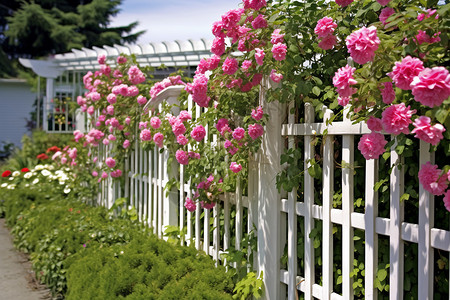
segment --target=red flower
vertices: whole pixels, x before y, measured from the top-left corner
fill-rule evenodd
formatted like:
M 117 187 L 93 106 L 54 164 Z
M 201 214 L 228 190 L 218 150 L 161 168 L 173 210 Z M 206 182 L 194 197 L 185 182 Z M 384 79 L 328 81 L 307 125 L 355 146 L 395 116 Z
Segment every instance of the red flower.
M 7 170 L 2 173 L 2 177 L 9 177 L 11 175 L 11 171 L 9 170 Z
M 49 158 L 45 153 L 42 153 L 38 155 L 37 156 L 36 158 L 40 160 L 45 160 Z
M 31 171 L 29 169 L 25 167 L 26 168 L 22 168 L 21 171 L 21 172 L 25 173 Z
M 52 152 L 56 152 L 61 150 L 60 148 L 56 146 L 53 146 L 49 148 L 46 150 L 47 153 Z

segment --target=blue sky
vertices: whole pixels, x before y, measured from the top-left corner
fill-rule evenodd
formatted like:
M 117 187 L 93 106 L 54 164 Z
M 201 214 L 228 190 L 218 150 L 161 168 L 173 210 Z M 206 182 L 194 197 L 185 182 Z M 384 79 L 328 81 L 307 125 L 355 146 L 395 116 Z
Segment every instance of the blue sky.
M 242 0 L 123 0 L 122 4 L 120 7 L 121 11 L 112 21 L 111 26 L 116 26 L 125 25 L 135 21 L 140 21 L 137 30 L 144 30 L 148 31 L 137 41 L 140 43 L 181 40 L 207 38 L 213 38 L 211 31 L 211 26 L 214 21 L 220 20 L 221 15 L 231 9 L 238 8 Z

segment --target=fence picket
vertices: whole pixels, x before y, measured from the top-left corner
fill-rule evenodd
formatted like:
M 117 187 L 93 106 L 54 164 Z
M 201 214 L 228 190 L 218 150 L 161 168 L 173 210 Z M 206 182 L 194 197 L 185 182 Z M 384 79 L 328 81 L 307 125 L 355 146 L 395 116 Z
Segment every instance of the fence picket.
M 305 295 L 305 299 L 312 299 L 312 287 L 314 283 L 314 247 L 313 242 L 310 237 L 310 233 L 314 228 L 313 207 L 314 201 L 314 182 L 313 177 L 309 174 L 308 169 L 311 165 L 310 160 L 314 158 L 314 148 L 312 144 L 312 136 L 306 134 L 304 138 L 304 208 L 305 216 L 304 214 L 305 234 L 304 238 L 305 244 L 305 264 L 304 262 L 305 269 L 304 271 L 305 287 L 304 291 Z M 305 123 L 314 123 L 314 109 L 311 103 L 305 103 Z
M 392 169 L 390 177 L 390 223 L 389 227 L 390 243 L 390 276 L 389 280 L 390 290 L 389 288 L 390 299 L 403 299 L 403 252 L 404 254 L 403 247 L 404 243 L 401 236 L 401 227 L 403 220 L 403 203 L 400 199 L 403 193 L 403 171 L 397 165 L 401 163 L 401 159 L 395 151 L 396 143 L 392 146 L 391 153 L 390 164 Z

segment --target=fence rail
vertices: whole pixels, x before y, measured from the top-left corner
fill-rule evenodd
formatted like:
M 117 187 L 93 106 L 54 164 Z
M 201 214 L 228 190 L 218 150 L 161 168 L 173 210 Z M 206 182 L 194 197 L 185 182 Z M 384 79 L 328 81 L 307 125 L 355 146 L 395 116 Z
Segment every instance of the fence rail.
M 419 299 L 433 299 L 434 249 L 450 253 L 450 231 L 434 227 L 434 198 L 420 186 L 419 191 L 418 224 L 406 222 L 404 214 L 404 202 L 401 198 L 404 192 L 405 176 L 398 163 L 402 160 L 394 150 L 395 145 L 391 148 L 388 168 L 392 168 L 389 178 L 389 209 L 380 214 L 379 192 L 373 190 L 380 176 L 379 160 L 366 161 L 358 180 L 364 180 L 363 196 L 364 210 L 354 211 L 355 191 L 355 140 L 361 135 L 370 132 L 364 123 L 353 124 L 345 115 L 343 120 L 327 125 L 326 122 L 334 113 L 324 106 L 322 120 L 316 121 L 313 106 L 307 103 L 304 108 L 304 122 L 296 124 L 296 117 L 292 112 L 293 104 L 288 109 L 282 104 L 264 102 L 265 94 L 261 93 L 260 102 L 271 117 L 263 137 L 262 148 L 254 160 L 249 163 L 248 189 L 244 191 L 238 178 L 236 193 L 226 193 L 212 211 L 198 207 L 193 213 L 186 210 L 183 205 L 186 197 L 192 197 L 193 192 L 191 183 L 185 180 L 184 167 L 168 165 L 168 152 L 157 149 L 146 151 L 137 143 L 134 152 L 126 161 L 125 197 L 129 197 L 137 210 L 140 220 L 148 224 L 158 236 L 163 237 L 165 225 L 177 226 L 181 233 L 184 229 L 186 233 L 180 244 L 187 245 L 194 244 L 196 248 L 204 251 L 221 264 L 220 255 L 231 247 L 241 250 L 243 233 L 255 232 L 258 240 L 258 251 L 255 256 L 255 265 L 259 271 L 263 271 L 267 299 L 314 299 L 354 299 L 353 269 L 355 250 L 355 230 L 364 230 L 364 286 L 366 299 L 377 299 L 378 291 L 376 284 L 379 267 L 379 237 L 389 238 L 389 299 L 404 299 L 404 282 L 405 242 L 418 244 L 418 289 Z M 284 152 L 286 138 L 288 148 L 303 147 L 303 187 L 299 186 L 288 193 L 278 193 L 275 182 L 276 175 L 281 171 L 280 156 Z M 122 196 L 106 181 L 100 188 L 99 203 L 110 207 L 116 197 Z M 317 187 L 318 181 L 309 174 L 308 169 L 316 153 L 322 157 L 321 188 Z M 321 271 L 316 274 L 314 237 L 310 237 L 315 228 L 321 229 Z M 171 87 L 158 96 L 150 105 L 159 106 L 163 101 L 174 102 L 181 88 Z M 421 141 L 418 166 L 434 159 L 427 144 Z M 180 183 L 180 190 L 163 191 L 171 173 Z M 335 278 L 335 254 L 340 252 L 341 282 L 339 288 Z M 333 205 L 336 185 L 340 186 L 342 205 Z M 312 141 L 318 137 L 322 138 L 322 153 L 317 153 Z M 341 233 L 341 244 L 335 243 L 335 226 Z M 336 155 L 341 159 L 340 174 L 336 177 Z M 285 250 L 287 257 L 286 266 L 282 266 L 280 260 Z M 299 264 L 298 247 L 303 247 L 304 256 Z M 189 109 L 195 108 L 194 103 L 189 99 Z M 201 110 L 197 105 L 195 115 L 200 116 Z M 210 142 L 217 142 L 217 137 L 212 136 Z M 299 238 L 303 239 L 303 244 L 298 245 Z

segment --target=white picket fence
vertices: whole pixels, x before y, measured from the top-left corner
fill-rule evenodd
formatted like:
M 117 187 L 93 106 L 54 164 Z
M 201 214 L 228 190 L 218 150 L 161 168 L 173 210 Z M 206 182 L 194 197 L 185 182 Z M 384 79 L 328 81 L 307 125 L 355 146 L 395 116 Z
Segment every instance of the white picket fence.
M 295 117 L 284 104 L 264 102 L 265 96 L 261 91 L 260 102 L 270 117 L 263 139 L 261 150 L 249 165 L 248 191 L 243 191 L 239 181 L 235 193 L 225 195 L 212 211 L 198 207 L 194 213 L 187 212 L 183 205 L 186 197 L 192 197 L 193 186 L 184 178 L 184 166 L 168 165 L 168 152 L 159 153 L 159 149 L 145 151 L 136 143 L 136 150 L 126 162 L 126 172 L 125 197 L 129 197 L 137 210 L 140 220 L 148 224 L 158 236 L 162 237 L 166 225 L 178 226 L 180 230 L 186 229 L 186 236 L 180 243 L 187 245 L 194 243 L 195 247 L 204 251 L 221 264 L 220 255 L 234 244 L 235 249 L 241 249 L 242 232 L 256 231 L 258 250 L 254 258 L 257 272 L 264 271 L 265 299 L 314 299 L 353 299 L 353 283 L 350 275 L 353 270 L 354 252 L 354 229 L 364 230 L 365 266 L 364 286 L 366 299 L 377 299 L 378 291 L 374 284 L 378 266 L 378 239 L 380 235 L 388 237 L 390 246 L 389 261 L 389 299 L 403 299 L 404 259 L 404 241 L 418 244 L 418 287 L 419 299 L 433 299 L 434 249 L 450 252 L 450 231 L 434 228 L 434 198 L 420 186 L 419 191 L 419 225 L 404 222 L 404 201 L 400 201 L 404 187 L 404 175 L 395 163 L 399 158 L 395 151 L 391 151 L 390 164 L 393 168 L 389 183 L 390 207 L 389 218 L 380 217 L 378 211 L 378 193 L 373 190 L 379 177 L 378 160 L 365 161 L 365 213 L 354 212 L 354 170 L 355 136 L 370 132 L 364 123 L 353 124 L 346 118 L 327 126 L 326 121 L 334 112 L 324 107 L 324 119 L 315 122 L 315 115 L 312 105 L 305 104 L 305 123 L 295 124 Z M 294 139 L 303 138 L 304 168 L 304 190 L 280 194 L 276 187 L 276 175 L 281 171 L 280 156 L 284 151 L 286 137 L 290 148 L 295 147 Z M 323 136 L 322 190 L 322 205 L 314 204 L 314 180 L 307 171 L 309 159 L 315 157 L 314 148 L 311 142 L 317 136 Z M 338 295 L 333 278 L 333 224 L 341 227 L 342 235 L 342 293 Z M 315 282 L 314 249 L 313 240 L 309 236 L 316 222 L 322 222 L 322 284 Z M 109 207 L 120 194 L 107 180 L 99 191 L 99 203 Z M 147 105 L 156 107 L 163 101 L 175 102 L 180 91 L 180 87 L 169 87 Z M 304 222 L 304 268 L 299 268 L 297 255 L 298 222 Z M 342 209 L 333 208 L 334 185 L 337 179 L 342 182 Z M 334 151 L 339 151 L 343 162 L 341 179 L 334 178 Z M 434 159 L 430 153 L 428 144 L 420 142 L 420 165 Z M 169 179 L 169 174 L 176 175 L 180 183 L 180 189 L 166 193 L 164 187 Z M 281 268 L 280 260 L 286 245 L 288 261 L 286 270 Z M 342 149 L 334 149 L 334 141 L 337 137 L 342 140 Z M 189 109 L 195 109 L 196 115 L 200 115 L 200 108 L 189 101 Z M 217 138 L 213 137 L 210 142 L 215 143 Z M 233 210 L 235 218 L 230 217 Z M 221 231 L 221 219 L 224 225 Z

